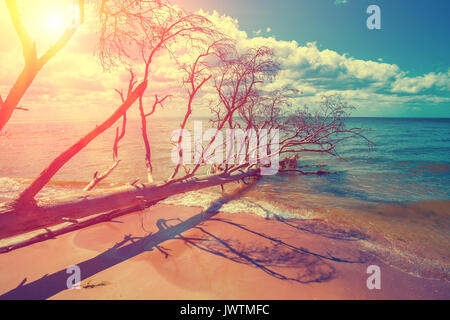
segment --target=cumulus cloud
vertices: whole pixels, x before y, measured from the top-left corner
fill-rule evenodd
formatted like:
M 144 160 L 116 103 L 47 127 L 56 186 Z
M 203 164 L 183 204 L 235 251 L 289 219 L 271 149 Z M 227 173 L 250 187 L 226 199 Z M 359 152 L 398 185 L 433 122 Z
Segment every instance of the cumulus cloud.
M 427 89 L 434 88 L 441 90 L 450 91 L 450 70 L 446 73 L 436 73 L 432 72 L 422 76 L 412 77 L 402 77 L 397 79 L 392 85 L 392 92 L 414 93 L 414 94 Z
M 375 104 L 379 107 L 418 103 L 426 104 L 448 102 L 450 68 L 448 73 L 429 73 L 422 76 L 409 77 L 407 72 L 400 69 L 398 65 L 385 62 L 380 57 L 376 61 L 360 59 L 328 49 L 319 49 L 315 42 L 301 43 L 294 41 L 279 40 L 271 36 L 265 37 L 258 35 L 251 37 L 241 29 L 237 20 L 225 15 L 221 15 L 215 11 L 210 13 L 206 12 L 201 12 L 213 21 L 236 40 L 238 48 L 243 51 L 256 46 L 267 46 L 273 49 L 275 57 L 282 67 L 279 77 L 268 88 L 281 88 L 288 85 L 295 87 L 303 91 L 303 97 L 299 100 L 311 103 L 319 101 L 321 95 L 339 94 L 362 107 L 368 110 Z M 429 92 L 432 89 L 438 89 L 442 94 L 438 92 Z

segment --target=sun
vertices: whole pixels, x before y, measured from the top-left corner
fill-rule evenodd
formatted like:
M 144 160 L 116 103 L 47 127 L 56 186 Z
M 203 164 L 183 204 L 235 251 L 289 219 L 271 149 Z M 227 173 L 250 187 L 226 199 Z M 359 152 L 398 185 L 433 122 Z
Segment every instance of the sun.
M 73 1 L 65 0 L 44 0 L 42 1 L 23 1 L 23 21 L 28 31 L 37 44 L 38 50 L 44 50 L 56 42 L 63 33 L 68 28 L 74 27 L 76 23 L 78 8 Z
M 59 30 L 57 31 L 60 32 L 66 28 L 67 21 L 65 21 L 64 17 L 59 13 L 49 13 L 47 18 L 45 20 L 44 24 L 47 30 L 47 32 L 51 33 L 55 30 Z
M 30 31 L 34 34 L 34 38 L 39 49 L 43 49 L 47 48 L 57 41 L 57 40 L 64 32 L 70 25 L 70 22 L 61 11 L 54 10 L 42 12 L 42 15 L 37 15 L 37 21 L 33 24 L 35 24 L 35 28 Z

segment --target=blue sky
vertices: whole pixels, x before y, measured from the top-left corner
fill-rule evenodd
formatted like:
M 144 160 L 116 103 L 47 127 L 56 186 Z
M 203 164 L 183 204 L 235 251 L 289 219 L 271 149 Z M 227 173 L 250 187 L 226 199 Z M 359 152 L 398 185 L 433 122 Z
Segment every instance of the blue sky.
M 209 12 L 215 10 L 220 14 L 230 16 L 238 21 L 239 29 L 246 32 L 249 37 L 273 37 L 277 40 L 291 41 L 295 40 L 299 46 L 305 46 L 307 42 L 314 43 L 318 50 L 330 50 L 340 55 L 360 60 L 384 63 L 397 66 L 398 70 L 396 76 L 378 81 L 374 87 L 368 78 L 342 82 L 328 74 L 327 90 L 333 88 L 333 81 L 336 89 L 362 90 L 375 93 L 366 97 L 370 100 L 383 95 L 386 99 L 383 106 L 367 108 L 362 106 L 356 114 L 363 116 L 389 116 L 450 117 L 449 71 L 450 61 L 450 43 L 449 39 L 450 27 L 450 0 L 418 1 L 394 0 L 283 0 L 279 1 L 267 0 L 196 0 L 194 1 L 177 1 L 184 7 L 190 10 L 204 9 Z M 381 30 L 369 30 L 366 26 L 366 21 L 369 16 L 366 12 L 367 6 L 377 4 L 381 10 Z M 361 99 L 355 101 L 355 105 L 370 103 Z M 318 74 L 309 74 L 313 78 L 318 78 Z M 324 83 L 310 81 L 311 85 Z

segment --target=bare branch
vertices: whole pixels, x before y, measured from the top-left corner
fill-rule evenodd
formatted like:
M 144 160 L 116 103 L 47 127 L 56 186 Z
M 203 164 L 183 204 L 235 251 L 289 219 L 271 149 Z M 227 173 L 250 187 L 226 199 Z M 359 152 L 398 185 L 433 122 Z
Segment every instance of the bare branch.
M 147 86 L 147 82 L 142 82 L 133 90 L 127 98 L 107 119 L 84 136 L 76 143 L 70 147 L 53 160 L 50 164 L 21 194 L 17 200 L 18 204 L 28 203 L 33 200 L 35 196 L 50 180 L 63 166 L 94 139 L 109 128 L 126 113 L 126 112 L 143 93 Z
M 84 191 L 90 191 L 95 188 L 97 184 L 108 177 L 118 165 L 119 165 L 120 161 L 118 157 L 118 149 L 119 143 L 125 135 L 126 129 L 127 119 L 126 110 L 122 117 L 122 127 L 119 135 L 119 127 L 116 127 L 116 133 L 114 142 L 113 147 L 113 162 L 112 166 L 101 175 L 98 175 L 98 171 L 94 173 L 93 179 L 84 189 Z M 123 104 L 125 101 L 123 95 L 123 91 L 115 89 L 119 94 Z M 130 78 L 130 85 L 134 81 L 134 77 L 131 72 L 132 76 Z M 128 86 L 131 88 L 131 85 Z
M 73 36 L 77 28 L 68 28 L 61 36 L 54 45 L 49 48 L 43 55 L 43 56 L 38 59 L 39 67 L 40 68 L 44 65 L 64 47 L 66 46 L 69 41 Z
M 120 162 L 120 160 L 117 160 L 112 166 L 101 175 L 99 177 L 98 172 L 95 172 L 94 176 L 92 180 L 83 190 L 86 191 L 90 191 L 96 187 L 98 183 L 99 183 L 111 174 L 113 170 L 117 167 Z
M 144 114 L 144 117 L 147 117 L 151 115 L 155 112 L 157 105 L 160 105 L 163 109 L 163 102 L 168 98 L 172 97 L 172 95 L 167 95 L 162 99 L 158 99 L 158 97 L 159 96 L 155 95 L 155 101 L 152 107 L 152 111 L 146 114 Z
M 47 62 L 59 51 L 65 46 L 72 37 L 76 30 L 76 26 L 72 26 L 67 29 L 53 46 L 48 49 L 41 58 L 37 57 L 36 43 L 32 40 L 25 27 L 21 19 L 16 0 L 6 0 L 6 4 L 14 27 L 21 43 L 25 64 L 24 68 L 10 90 L 4 102 L 0 104 L 0 131 L 4 127 L 9 120 L 16 109 L 18 104 L 38 73 Z M 80 18 L 80 22 L 83 22 L 84 10 L 84 0 L 79 0 Z
M 188 94 L 188 99 L 187 110 L 180 128 L 180 132 L 177 143 L 177 147 L 179 151 L 179 160 L 170 178 L 170 179 L 174 179 L 177 175 L 180 167 L 183 166 L 186 175 L 189 175 L 189 171 L 183 161 L 183 150 L 181 147 L 183 136 L 183 131 L 185 128 L 188 120 L 192 113 L 192 108 L 193 102 L 198 92 L 205 84 L 208 81 L 212 78 L 212 74 L 206 74 L 209 72 L 207 64 L 202 61 L 209 56 L 215 56 L 221 59 L 225 59 L 228 54 L 230 49 L 233 49 L 227 38 L 222 38 L 215 41 L 207 47 L 205 51 L 199 54 L 192 65 L 183 68 L 187 75 L 187 79 L 185 83 L 188 88 L 187 92 Z
M 200 158 L 200 162 L 204 160 L 204 156 L 210 149 L 216 140 L 218 132 L 223 129 L 227 124 L 230 129 L 235 128 L 240 125 L 234 118 L 235 113 L 243 108 L 256 97 L 259 95 L 257 85 L 273 78 L 279 71 L 279 65 L 274 61 L 272 49 L 264 47 L 249 49 L 246 53 L 239 55 L 234 51 L 234 57 L 230 55 L 230 51 L 225 52 L 220 58 L 221 65 L 220 70 L 220 75 L 216 77 L 214 86 L 218 95 L 220 103 L 217 105 L 217 109 L 211 109 L 217 118 L 215 121 L 217 132 L 208 143 Z M 202 163 L 197 163 L 191 172 L 189 176 L 194 174 L 200 167 Z M 252 123 L 251 121 L 246 124 L 248 129 L 252 128 Z M 230 167 L 226 164 L 224 169 L 225 173 Z
M 5 0 L 10 16 L 12 22 L 15 30 L 22 45 L 23 53 L 25 61 L 29 61 L 32 54 L 36 57 L 36 51 L 31 49 L 34 47 L 33 42 L 21 19 L 16 0 Z

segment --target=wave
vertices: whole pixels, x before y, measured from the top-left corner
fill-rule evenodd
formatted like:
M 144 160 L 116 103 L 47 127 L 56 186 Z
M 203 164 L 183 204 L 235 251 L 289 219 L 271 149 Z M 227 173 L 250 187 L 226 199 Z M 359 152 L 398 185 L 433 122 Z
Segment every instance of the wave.
M 26 183 L 26 179 L 14 178 L 0 177 L 0 198 L 6 198 L 8 199 L 16 197 L 18 194 L 24 187 Z
M 448 229 L 450 217 L 447 210 L 450 206 L 450 201 L 427 201 L 391 204 L 382 203 L 374 206 L 366 203 L 351 209 L 337 207 L 324 197 L 318 196 L 314 198 L 318 205 L 318 209 L 303 207 L 298 200 L 295 207 L 289 206 L 287 202 L 270 199 L 262 193 L 248 195 L 221 205 L 220 212 L 240 214 L 245 213 L 254 214 L 267 219 L 318 219 L 343 230 L 351 229 L 359 234 L 363 235 L 358 242 L 362 250 L 376 257 L 392 267 L 416 277 L 450 281 L 450 258 L 447 250 L 449 243 Z M 175 205 L 200 207 L 205 209 L 220 198 L 220 194 L 216 192 L 204 191 L 196 191 L 167 198 L 163 203 Z
M 275 218 L 277 217 L 287 219 L 310 219 L 316 217 L 316 211 L 305 209 L 295 210 L 290 210 L 286 208 L 280 208 L 280 206 L 276 206 L 268 201 L 245 197 L 236 200 L 232 200 L 222 205 L 219 212 L 234 213 L 251 213 L 266 218 Z M 220 194 L 218 193 L 206 191 L 194 191 L 186 194 L 175 195 L 164 200 L 160 203 L 193 207 L 199 207 L 206 209 L 212 205 L 216 201 L 220 198 Z
M 75 194 L 81 191 L 90 182 L 73 180 L 73 181 L 53 180 L 48 183 L 36 197 L 38 199 L 51 199 L 62 195 L 66 196 L 71 194 Z M 0 177 L 0 200 L 9 200 L 14 199 L 34 180 L 29 178 L 5 177 Z M 102 182 L 98 184 L 98 188 L 107 188 L 119 186 L 119 183 L 114 183 Z

